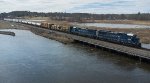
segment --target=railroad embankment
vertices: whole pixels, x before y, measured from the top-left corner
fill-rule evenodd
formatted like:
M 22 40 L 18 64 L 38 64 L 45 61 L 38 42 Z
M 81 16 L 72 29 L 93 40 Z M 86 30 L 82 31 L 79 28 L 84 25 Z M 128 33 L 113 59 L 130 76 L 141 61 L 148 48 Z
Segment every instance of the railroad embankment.
M 100 47 L 103 49 L 107 49 L 109 51 L 123 54 L 128 55 L 131 57 L 135 57 L 137 59 L 141 61 L 149 61 L 150 57 L 150 51 L 148 50 L 135 48 L 121 45 L 107 42 L 98 40 L 85 37 L 75 35 L 62 32 L 49 30 L 45 29 L 32 26 L 28 25 L 23 25 L 30 28 L 31 26 L 31 32 L 33 29 L 34 33 L 40 34 L 38 35 L 44 36 L 48 38 L 50 37 L 50 39 L 53 39 L 53 36 L 55 40 L 58 40 L 62 42 L 66 42 L 65 43 L 69 41 L 70 42 L 71 40 L 75 40 L 83 43 L 92 45 Z M 47 35 L 42 35 L 45 34 Z
M 31 32 L 32 32 L 38 35 L 42 36 L 46 38 L 52 39 L 63 43 L 65 44 L 74 42 L 74 40 L 70 38 L 67 37 L 67 36 L 56 33 L 54 31 L 50 31 L 45 29 L 41 29 L 36 27 L 27 26 L 30 27 Z M 26 26 L 26 25 L 25 24 L 25 26 Z

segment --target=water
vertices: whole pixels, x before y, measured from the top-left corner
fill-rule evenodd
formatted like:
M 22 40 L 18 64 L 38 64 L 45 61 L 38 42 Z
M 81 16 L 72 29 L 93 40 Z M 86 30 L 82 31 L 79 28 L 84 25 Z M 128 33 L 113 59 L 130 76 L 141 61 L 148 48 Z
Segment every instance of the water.
M 0 83 L 150 83 L 150 68 L 149 64 L 143 63 L 121 56 L 96 49 L 78 44 L 63 44 L 53 40 L 51 40 L 35 35 L 29 31 L 23 30 L 9 30 L 16 33 L 16 36 L 14 37 L 6 35 L 0 35 L 0 42 L 1 40 L 0 47 Z
M 85 26 L 90 26 L 101 27 L 114 28 L 150 28 L 150 26 L 142 25 L 128 24 L 118 24 L 104 23 L 81 23 L 76 25 Z
M 150 49 L 150 44 L 142 44 L 142 47 L 145 48 Z

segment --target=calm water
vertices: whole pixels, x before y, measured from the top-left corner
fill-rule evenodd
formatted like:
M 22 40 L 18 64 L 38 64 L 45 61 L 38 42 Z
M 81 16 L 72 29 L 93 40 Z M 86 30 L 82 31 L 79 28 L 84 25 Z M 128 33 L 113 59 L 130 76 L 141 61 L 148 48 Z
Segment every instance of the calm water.
M 67 44 L 67 45 L 51 40 L 35 35 L 32 33 L 28 31 L 22 30 L 10 30 L 15 32 L 16 36 L 15 37 L 4 35 L 0 35 L 0 42 L 1 40 L 0 47 L 0 83 L 150 83 L 150 65 L 145 63 L 141 63 L 141 64 L 137 61 L 132 60 L 125 57 L 112 54 L 96 49 L 78 44 Z
M 112 28 L 150 28 L 150 26 L 142 25 L 128 24 L 118 24 L 104 23 L 80 23 L 82 24 L 78 24 L 76 25 L 85 26 L 91 26 L 102 27 L 106 27 L 109 28 L 107 27 Z

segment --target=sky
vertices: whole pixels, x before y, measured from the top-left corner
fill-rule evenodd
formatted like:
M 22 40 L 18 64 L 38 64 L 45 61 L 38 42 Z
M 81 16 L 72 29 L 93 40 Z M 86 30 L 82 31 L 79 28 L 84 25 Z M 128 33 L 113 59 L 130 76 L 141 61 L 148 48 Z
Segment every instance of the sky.
M 129 14 L 141 12 L 144 13 L 150 13 L 150 0 L 0 0 L 0 13 L 4 12 L 19 11 L 25 11 L 42 12 L 60 12 L 77 13 L 86 13 L 103 14 Z

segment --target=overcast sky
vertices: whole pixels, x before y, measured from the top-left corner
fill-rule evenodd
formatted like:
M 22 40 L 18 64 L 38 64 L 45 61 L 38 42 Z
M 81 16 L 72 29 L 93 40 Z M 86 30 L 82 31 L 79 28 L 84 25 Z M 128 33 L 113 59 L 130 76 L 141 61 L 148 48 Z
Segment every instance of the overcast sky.
M 101 14 L 112 13 L 135 13 L 139 12 L 150 13 L 150 0 L 0 0 L 0 13 L 4 12 L 17 11 L 29 11 L 46 12 L 68 12 L 75 13 L 73 12 L 88 13 L 97 13 Z

